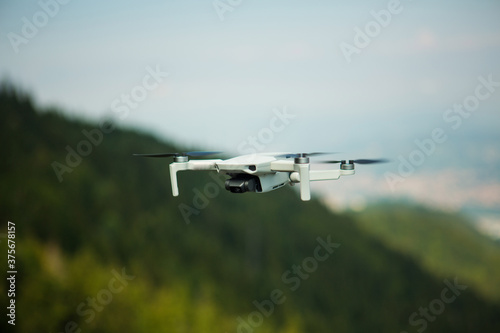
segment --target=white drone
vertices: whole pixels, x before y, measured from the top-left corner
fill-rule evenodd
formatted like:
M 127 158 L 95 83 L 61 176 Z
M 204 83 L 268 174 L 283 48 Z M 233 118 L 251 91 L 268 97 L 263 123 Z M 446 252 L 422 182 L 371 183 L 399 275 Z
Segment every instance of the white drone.
M 134 154 L 134 156 L 147 157 L 173 157 L 174 161 L 170 165 L 170 174 L 173 197 L 179 195 L 177 179 L 177 172 L 187 170 L 207 170 L 214 171 L 231 177 L 225 181 L 225 188 L 232 193 L 254 192 L 259 193 L 268 192 L 282 187 L 288 184 L 300 183 L 300 192 L 301 200 L 306 201 L 310 200 L 310 181 L 331 180 L 337 180 L 342 176 L 353 175 L 355 171 L 355 164 L 370 164 L 387 162 L 382 159 L 371 160 L 367 159 L 349 160 L 336 160 L 324 161 L 320 163 L 340 163 L 340 168 L 333 170 L 310 170 L 310 156 L 323 155 L 332 153 L 263 153 L 240 156 L 224 160 L 220 159 L 189 160 L 189 157 L 212 155 L 220 152 L 194 151 L 196 152 L 147 154 Z

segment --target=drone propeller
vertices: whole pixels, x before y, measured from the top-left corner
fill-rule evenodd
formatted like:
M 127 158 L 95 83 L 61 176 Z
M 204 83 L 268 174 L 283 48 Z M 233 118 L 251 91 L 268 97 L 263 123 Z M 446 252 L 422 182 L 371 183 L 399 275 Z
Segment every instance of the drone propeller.
M 336 153 L 328 152 L 312 152 L 310 153 L 288 153 L 275 156 L 277 157 L 290 158 L 309 157 L 321 155 L 325 155 L 334 154 Z
M 189 156 L 195 157 L 198 156 L 204 156 L 216 154 L 220 153 L 222 152 L 214 151 L 194 151 L 190 152 L 172 153 L 163 153 L 143 154 L 133 154 L 133 156 L 142 157 L 152 157 L 159 158 L 168 157 Z
M 339 163 L 345 163 L 364 164 L 372 164 L 385 163 L 390 161 L 386 159 L 357 159 L 355 160 L 336 160 L 324 161 L 320 163 L 330 163 L 334 164 Z

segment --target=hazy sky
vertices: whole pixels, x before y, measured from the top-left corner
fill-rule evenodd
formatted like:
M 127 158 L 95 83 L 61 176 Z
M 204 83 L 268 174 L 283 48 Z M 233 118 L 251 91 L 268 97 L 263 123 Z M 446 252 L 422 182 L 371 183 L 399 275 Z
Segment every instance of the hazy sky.
M 266 1 L 262 0 L 150 1 L 84 1 L 43 0 L 37 1 L 4 1 L 0 3 L 0 74 L 32 91 L 41 105 L 56 105 L 78 115 L 95 119 L 113 116 L 121 124 L 139 126 L 161 136 L 204 149 L 218 149 L 237 152 L 250 145 L 249 136 L 257 137 L 258 149 L 295 151 L 320 150 L 350 152 L 369 158 L 384 154 L 396 160 L 399 155 L 408 156 L 415 148 L 414 140 L 428 138 L 434 128 L 443 128 L 450 139 L 437 148 L 440 154 L 428 159 L 422 169 L 439 163 L 442 169 L 459 167 L 462 148 L 479 136 L 480 142 L 468 148 L 471 154 L 489 155 L 496 177 L 500 160 L 498 125 L 500 121 L 500 87 L 481 100 L 474 112 L 455 129 L 443 117 L 447 109 L 473 95 L 481 77 L 500 83 L 500 2 L 495 0 L 473 1 L 432 1 L 428 0 L 374 1 Z M 286 111 L 287 119 L 273 119 Z M 396 173 L 397 164 L 390 169 Z

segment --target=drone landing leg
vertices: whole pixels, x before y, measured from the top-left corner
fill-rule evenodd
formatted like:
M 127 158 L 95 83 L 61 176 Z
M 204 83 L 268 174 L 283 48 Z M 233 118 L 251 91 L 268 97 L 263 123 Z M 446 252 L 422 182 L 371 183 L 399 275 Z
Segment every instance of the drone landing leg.
M 189 169 L 188 164 L 187 162 L 174 162 L 169 165 L 170 170 L 170 176 L 171 180 L 172 192 L 173 196 L 178 196 L 179 194 L 177 178 L 177 173 L 178 171 L 187 170 Z
M 171 181 L 172 193 L 174 197 L 178 196 L 179 194 L 177 179 L 177 169 L 174 163 L 173 163 L 171 164 L 170 165 L 170 175 Z
M 305 201 L 309 201 L 310 199 L 310 185 L 309 172 L 310 172 L 309 168 L 309 164 L 298 164 L 298 170 L 300 178 L 300 190 L 301 200 Z

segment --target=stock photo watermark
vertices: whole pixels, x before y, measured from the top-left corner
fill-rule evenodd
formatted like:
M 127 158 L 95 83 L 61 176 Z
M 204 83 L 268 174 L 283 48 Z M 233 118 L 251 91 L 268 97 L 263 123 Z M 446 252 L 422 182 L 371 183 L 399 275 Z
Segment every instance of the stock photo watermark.
M 263 152 L 270 143 L 274 141 L 275 135 L 282 132 L 296 117 L 296 115 L 289 113 L 285 105 L 281 110 L 273 109 L 274 116 L 270 119 L 268 126 L 261 129 L 254 135 L 250 135 L 237 146 L 237 150 L 239 154 L 247 154 L 251 155 L 259 152 Z
M 159 86 L 169 74 L 161 70 L 157 64 L 154 70 L 149 66 L 145 68 L 147 73 L 143 78 L 140 85 L 137 85 L 132 88 L 129 93 L 122 93 L 119 98 L 114 99 L 111 103 L 111 110 L 115 113 L 119 114 L 122 120 L 128 117 L 131 109 L 136 109 L 142 101 L 143 101 L 147 98 L 150 92 L 158 88 Z
M 210 200 L 218 196 L 221 190 L 225 190 L 225 181 L 220 175 L 213 172 L 209 172 L 209 176 L 214 180 L 209 182 L 204 185 L 203 190 L 196 188 L 191 189 L 193 190 L 192 206 L 188 205 L 184 203 L 179 204 L 178 208 L 186 224 L 190 224 L 191 220 L 190 219 L 192 215 L 199 215 L 203 209 L 209 206 Z
M 256 132 L 255 135 L 250 135 L 237 145 L 237 150 L 239 154 L 248 155 L 249 161 L 259 152 L 264 151 L 269 144 L 275 139 L 276 135 L 282 132 L 286 127 L 290 125 L 293 119 L 295 119 L 296 115 L 289 113 L 286 106 L 281 109 L 273 109 L 273 115 L 270 119 L 268 125 Z M 193 194 L 192 205 L 182 203 L 178 205 L 179 210 L 186 224 L 190 224 L 190 219 L 192 215 L 199 215 L 201 211 L 207 207 L 212 199 L 218 196 L 221 190 L 225 190 L 225 181 L 220 175 L 213 172 L 208 172 L 213 181 L 206 183 L 201 191 L 198 187 L 192 189 Z
M 39 9 L 29 18 L 24 15 L 21 19 L 22 26 L 19 33 L 10 32 L 6 35 L 15 53 L 19 53 L 19 46 L 28 44 L 30 40 L 36 37 L 41 29 L 43 29 L 60 11 L 62 7 L 70 2 L 72 0 L 40 0 L 38 3 Z
M 386 172 L 384 175 L 387 183 L 393 193 L 397 185 L 403 182 L 409 177 L 414 174 L 418 167 L 422 166 L 429 157 L 433 155 L 439 145 L 447 141 L 449 137 L 446 133 L 446 130 L 441 127 L 435 127 L 428 137 L 420 140 L 415 138 L 414 142 L 416 147 L 404 157 L 401 153 L 398 157 L 399 165 L 398 163 L 397 174 L 393 172 Z M 477 77 L 478 82 L 473 93 L 465 97 L 461 103 L 456 103 L 451 107 L 445 110 L 442 116 L 443 121 L 453 130 L 457 130 L 462 126 L 464 119 L 467 119 L 479 108 L 480 104 L 490 98 L 496 91 L 500 84 L 500 82 L 494 80 L 491 73 L 487 77 L 481 76 Z
M 351 63 L 353 54 L 360 54 L 362 50 L 369 46 L 373 40 L 379 36 L 383 30 L 390 25 L 394 17 L 402 12 L 404 8 L 400 0 L 389 0 L 385 9 L 381 9 L 377 11 L 371 9 L 370 14 L 373 19 L 369 21 L 364 25 L 363 29 L 357 26 L 353 29 L 355 34 L 351 43 L 349 43 L 342 41 L 339 46 L 342 53 L 347 63 Z M 411 1 L 413 0 L 406 0 Z
M 294 264 L 291 268 L 282 273 L 281 278 L 282 283 L 286 286 L 286 289 L 277 288 L 272 290 L 269 294 L 269 298 L 259 301 L 255 299 L 252 303 L 256 310 L 251 312 L 244 319 L 240 316 L 236 319 L 237 323 L 237 333 L 251 333 L 263 324 L 265 319 L 271 316 L 274 312 L 277 305 L 283 304 L 286 300 L 285 292 L 283 289 L 293 292 L 299 289 L 303 281 L 308 279 L 318 268 L 320 263 L 326 261 L 330 256 L 341 244 L 332 242 L 330 234 L 324 239 L 318 236 L 316 240 L 318 244 L 315 248 L 312 256 L 307 257 L 298 265 Z
M 84 138 L 77 143 L 74 148 L 68 144 L 65 148 L 67 152 L 64 162 L 54 161 L 50 164 L 59 182 L 63 181 L 63 175 L 71 172 L 80 165 L 84 157 L 88 156 L 93 152 L 94 148 L 100 145 L 104 139 L 104 135 L 112 133 L 116 128 L 112 123 L 104 121 L 96 128 L 91 129 L 90 131 L 83 129 L 81 132 Z M 129 93 L 123 93 L 112 101 L 110 105 L 111 110 L 118 115 L 121 121 L 129 116 L 131 109 L 135 109 L 146 99 L 150 92 L 156 89 L 164 80 L 168 76 L 168 72 L 163 72 L 157 64 L 154 69 L 150 66 L 145 67 L 146 73 L 139 84 L 131 88 Z
M 242 4 L 243 0 L 213 0 L 212 4 L 220 20 L 220 21 L 224 21 L 226 13 L 231 12 L 232 12 L 238 7 Z
M 17 277 L 16 256 L 16 245 L 15 241 L 16 237 L 16 230 L 14 222 L 8 221 L 7 228 L 8 234 L 1 234 L 0 237 L 3 238 L 7 238 L 7 270 L 6 272 L 7 278 L 6 278 L 8 287 L 7 294 L 9 300 L 7 308 L 7 316 L 9 319 L 7 320 L 8 324 L 15 326 L 16 316 L 16 281 Z
M 127 274 L 126 269 L 123 267 L 120 273 L 113 269 L 111 272 L 113 276 L 108 282 L 107 286 L 98 291 L 94 297 L 86 297 L 88 298 L 77 305 L 76 314 L 80 317 L 86 317 L 84 320 L 87 324 L 94 320 L 96 316 L 96 312 L 102 312 L 107 305 L 109 305 L 117 294 L 122 292 L 127 285 L 128 287 L 129 281 L 135 280 L 135 276 Z M 64 326 L 64 331 L 59 333 L 66 333 L 73 332 L 77 333 L 82 331 L 77 322 L 73 321 L 68 321 Z
M 439 299 L 438 297 L 430 301 L 427 307 L 419 307 L 418 312 L 416 311 L 411 314 L 408 319 L 410 325 L 416 328 L 417 332 L 420 333 L 424 332 L 427 328 L 429 322 L 433 322 L 438 318 L 436 317 L 443 313 L 447 305 L 453 303 L 462 292 L 468 288 L 468 286 L 459 284 L 456 276 L 452 284 L 449 280 L 444 280 L 445 288 L 441 291 Z M 399 333 L 409 333 L 406 331 L 402 331 Z

